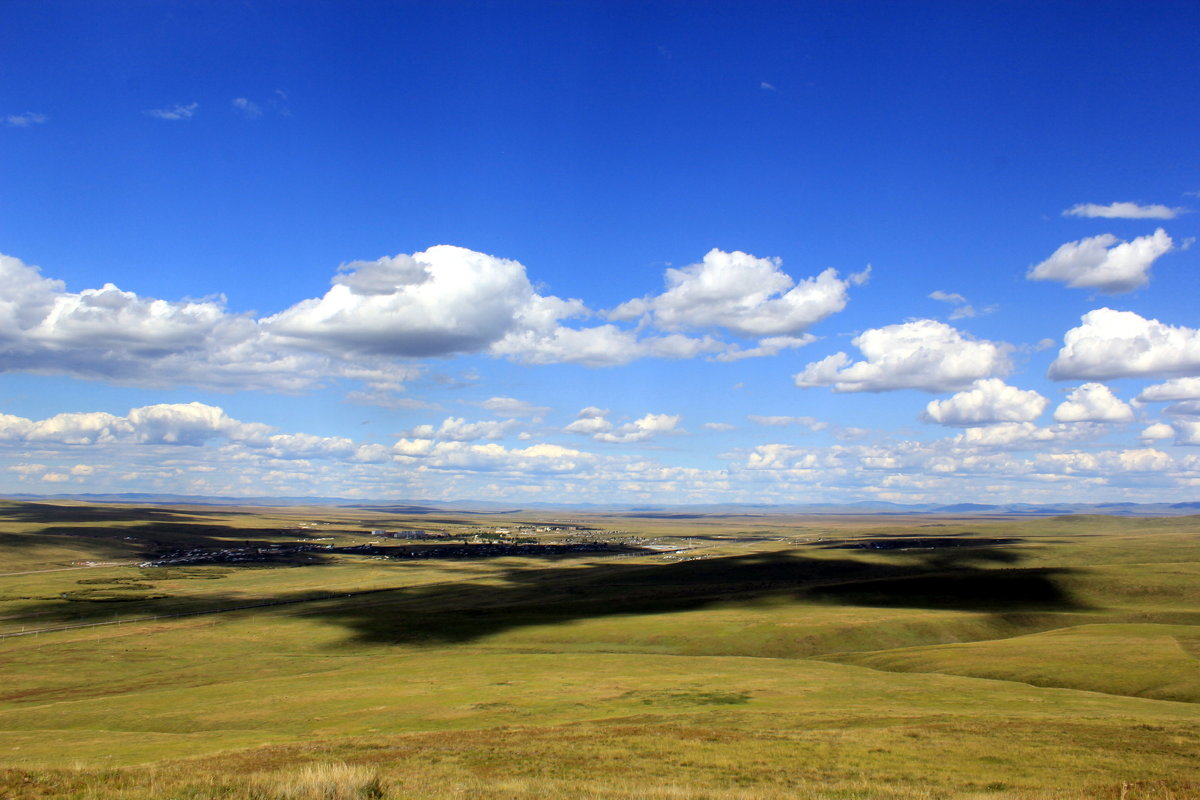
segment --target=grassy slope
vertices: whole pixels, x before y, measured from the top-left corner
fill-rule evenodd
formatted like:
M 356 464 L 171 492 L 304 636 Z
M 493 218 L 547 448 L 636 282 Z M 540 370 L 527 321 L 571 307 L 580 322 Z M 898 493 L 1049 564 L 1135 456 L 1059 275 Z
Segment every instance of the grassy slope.
M 161 600 L 125 603 L 63 602 L 60 591 L 96 577 L 144 582 L 145 571 L 129 566 L 0 578 L 0 603 L 0 626 L 123 615 L 390 586 L 398 591 L 313 603 L 0 640 L 0 762 L 11 768 L 0 789 L 19 796 L 249 796 L 256 785 L 273 797 L 303 763 L 350 762 L 379 775 L 396 796 L 515 796 L 647 796 L 648 787 L 679 787 L 677 796 L 938 796 L 1119 796 L 1200 796 L 1186 781 L 1198 776 L 1200 721 L 1197 700 L 1196 520 L 1071 520 L 907 526 L 764 521 L 765 542 L 721 541 L 719 524 L 643 523 L 648 533 L 708 532 L 710 560 L 671 564 L 652 557 L 555 562 L 509 559 L 478 563 L 349 561 L 295 568 L 207 568 L 148 581 Z M 951 534 L 963 531 L 1023 539 L 1002 551 L 845 551 L 824 546 L 837 537 Z M 226 538 L 290 526 L 295 516 L 219 519 Z M 113 530 L 112 521 L 88 520 L 86 541 L 59 534 L 79 548 Z M 44 551 L 25 561 L 36 569 L 56 566 Z M 37 524 L 29 520 L 11 535 L 37 537 Z M 182 514 L 166 533 L 184 537 Z M 138 523 L 118 523 L 122 538 Z

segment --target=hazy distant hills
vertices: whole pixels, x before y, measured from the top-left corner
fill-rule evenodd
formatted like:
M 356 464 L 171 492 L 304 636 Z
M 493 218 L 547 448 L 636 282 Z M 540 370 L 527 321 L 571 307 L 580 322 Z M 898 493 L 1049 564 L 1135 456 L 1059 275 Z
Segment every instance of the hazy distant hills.
M 979 504 L 975 503 L 937 504 L 900 504 L 881 501 L 866 501 L 842 504 L 689 504 L 685 505 L 653 504 L 526 503 L 520 504 L 470 500 L 441 501 L 424 499 L 366 501 L 359 499 L 328 497 L 240 497 L 137 493 L 85 494 L 9 494 L 5 499 L 17 501 L 78 501 L 100 503 L 164 505 L 279 506 L 339 506 L 409 514 L 451 511 L 482 514 L 513 513 L 524 510 L 565 511 L 684 517 L 695 515 L 846 514 L 896 515 L 923 514 L 995 515 L 1028 515 L 1095 514 L 1139 516 L 1200 514 L 1200 502 L 1144 503 Z

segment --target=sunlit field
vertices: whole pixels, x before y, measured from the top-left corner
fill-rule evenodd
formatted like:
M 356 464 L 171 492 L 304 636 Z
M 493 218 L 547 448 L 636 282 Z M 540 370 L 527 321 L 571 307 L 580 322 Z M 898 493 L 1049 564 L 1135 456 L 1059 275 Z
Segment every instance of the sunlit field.
M 490 515 L 338 508 L 165 508 L 7 503 L 0 506 L 0 797 L 9 798 L 923 798 L 1192 798 L 1200 790 L 1200 519 L 704 516 L 695 518 L 528 514 Z M 249 554 L 245 560 L 170 562 L 182 552 Z M 378 530 L 422 530 L 434 538 L 411 541 L 369 535 Z

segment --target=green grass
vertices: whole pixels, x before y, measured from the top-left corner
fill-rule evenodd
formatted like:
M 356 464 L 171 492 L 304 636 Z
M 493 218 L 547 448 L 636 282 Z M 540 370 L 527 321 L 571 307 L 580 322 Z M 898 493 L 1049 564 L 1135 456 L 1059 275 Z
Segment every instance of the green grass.
M 342 555 L 303 565 L 235 565 L 141 568 L 135 564 L 0 576 L 0 632 L 125 619 L 125 623 L 0 639 L 0 798 L 159 798 L 761 798 L 1197 798 L 1200 790 L 1200 520 L 1077 518 L 1011 521 L 746 518 L 673 520 L 595 517 L 586 524 L 666 539 L 691 538 L 705 559 L 673 563 L 659 556 L 389 562 Z M 381 525 L 433 527 L 425 520 L 362 510 L 153 510 L 13 504 L 0 531 L 0 555 L 31 570 L 62 569 L 152 540 L 217 546 L 225 541 L 293 541 L 298 522 L 321 519 L 340 544 L 367 540 L 360 531 Z M 1017 539 L 1001 546 L 849 551 L 833 543 L 902 536 Z M 277 601 L 304 601 L 226 613 L 147 618 Z M 443 524 L 483 525 L 480 517 Z

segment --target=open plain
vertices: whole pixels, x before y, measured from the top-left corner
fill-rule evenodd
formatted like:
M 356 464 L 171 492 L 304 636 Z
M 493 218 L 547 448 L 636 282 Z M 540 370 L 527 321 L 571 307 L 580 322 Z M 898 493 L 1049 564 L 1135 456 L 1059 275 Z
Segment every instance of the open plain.
M 1200 519 L 1078 516 L 1031 519 L 936 516 L 613 515 L 515 512 L 501 515 L 398 508 L 281 508 L 169 507 L 7 502 L 0 509 L 0 794 L 3 798 L 720 798 L 1200 798 Z

